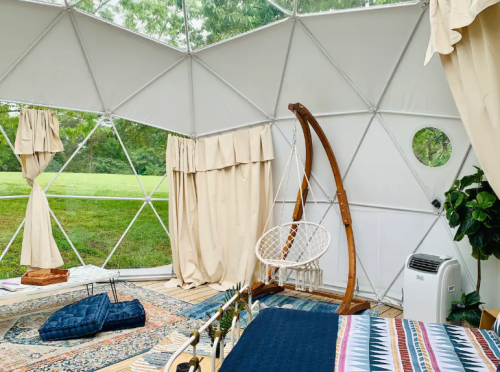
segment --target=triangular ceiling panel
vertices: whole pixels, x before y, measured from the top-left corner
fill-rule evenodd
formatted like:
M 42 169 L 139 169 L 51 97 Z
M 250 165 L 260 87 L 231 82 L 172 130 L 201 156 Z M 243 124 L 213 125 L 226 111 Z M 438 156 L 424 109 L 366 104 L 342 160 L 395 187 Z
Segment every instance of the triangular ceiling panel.
M 116 110 L 115 114 L 138 122 L 145 123 L 158 127 L 181 133 L 187 134 L 191 133 L 189 95 L 189 85 L 188 64 L 185 60 L 167 72 Z
M 335 155 L 341 174 L 344 175 L 356 149 L 357 145 L 361 140 L 370 120 L 372 115 L 367 113 L 363 113 L 352 115 L 342 115 L 316 118 L 329 140 Z M 336 189 L 334 177 L 325 151 L 319 139 L 312 128 L 311 130 L 313 141 L 313 173 L 325 190 L 330 190 L 331 197 L 333 197 Z M 305 160 L 305 144 L 302 129 L 299 122 L 293 120 L 282 120 L 277 122 L 290 141 L 292 140 L 294 123 L 297 127 L 297 146 L 301 154 L 302 160 Z
M 383 12 L 377 11 L 370 11 L 330 14 L 302 18 L 301 21 L 309 30 L 373 106 L 377 103 L 402 51 L 421 12 L 421 7 L 415 6 L 390 8 Z M 361 28 L 370 32 L 360 32 Z
M 76 34 L 73 27 L 69 14 L 64 14 L 57 23 L 45 36 L 0 84 L 0 97 L 15 101 L 35 103 L 42 105 L 79 109 L 99 112 L 104 110 Z
M 0 2 L 0 35 L 5 35 L 2 39 L 2 58 L 0 58 L 0 76 L 2 76 L 7 70 L 29 47 L 57 17 L 64 10 L 59 7 L 49 7 L 38 4 L 21 1 L 8 0 Z M 13 37 L 5 37 L 10 34 Z
M 184 54 L 176 50 L 140 36 L 78 12 L 74 12 L 75 16 L 87 53 L 109 110 L 113 108 L 184 56 Z
M 393 135 L 409 161 L 414 170 L 415 170 L 426 187 L 430 195 L 442 202 L 444 201 L 444 192 L 448 190 L 451 186 L 467 151 L 469 141 L 461 120 L 424 117 L 420 117 L 405 115 L 382 114 L 382 118 Z M 439 167 L 430 167 L 423 164 L 418 160 L 413 152 L 412 143 L 414 135 L 420 130 L 427 127 L 438 128 L 447 135 L 451 142 L 452 148 L 452 153 L 450 158 L 447 163 Z
M 303 104 L 314 114 L 366 110 L 367 106 L 353 88 L 322 52 L 307 34 L 303 26 L 299 22 L 295 28 L 281 92 L 277 110 L 277 118 L 291 117 L 287 104 L 299 102 Z
M 286 21 L 259 30 L 242 37 L 201 50 L 194 54 L 216 72 L 270 115 L 272 115 L 276 101 L 290 37 L 293 25 L 293 21 Z
M 429 114 L 437 114 L 458 116 L 458 112 L 441 64 L 437 55 L 424 67 L 424 61 L 430 36 L 430 26 L 429 16 L 427 11 L 423 16 L 417 29 L 405 53 L 381 104 L 381 109 L 388 110 Z
M 433 207 L 415 177 L 385 130 L 376 119 L 374 119 L 362 143 L 344 182 L 349 201 L 371 205 L 384 206 L 388 207 L 421 209 L 433 211 Z
M 242 97 L 226 84 L 203 66 L 194 57 L 192 65 L 194 96 L 195 126 L 196 125 L 196 134 L 204 134 L 253 123 L 267 119 L 267 116 Z

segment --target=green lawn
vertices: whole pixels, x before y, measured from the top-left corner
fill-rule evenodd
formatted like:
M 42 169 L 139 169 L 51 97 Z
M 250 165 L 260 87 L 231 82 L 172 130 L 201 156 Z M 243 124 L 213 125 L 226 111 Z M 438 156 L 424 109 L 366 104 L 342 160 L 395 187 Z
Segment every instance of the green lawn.
M 50 206 L 86 264 L 102 265 L 141 206 L 142 201 L 116 200 L 102 200 L 49 198 Z M 170 241 L 150 206 L 146 205 L 109 262 L 107 268 L 135 268 L 160 266 L 172 263 Z M 49 190 L 48 194 L 116 196 L 141 197 L 142 193 L 134 175 L 83 174 L 63 173 Z M 0 199 L 0 247 L 3 251 L 24 217 L 27 202 L 27 198 L 21 199 Z M 0 278 L 20 276 L 26 269 L 19 265 L 22 236 L 22 231 L 0 264 Z M 18 173 L 0 173 L 0 195 L 28 195 L 30 190 Z M 53 220 L 53 234 L 64 259 L 66 268 L 79 265 L 79 261 L 59 228 Z M 168 201 L 157 201 L 152 203 L 168 229 Z M 141 181 L 149 194 L 162 178 L 155 176 L 141 176 Z M 168 198 L 167 180 L 165 180 L 153 197 Z M 52 178 L 53 174 L 42 174 L 37 180 L 44 187 Z

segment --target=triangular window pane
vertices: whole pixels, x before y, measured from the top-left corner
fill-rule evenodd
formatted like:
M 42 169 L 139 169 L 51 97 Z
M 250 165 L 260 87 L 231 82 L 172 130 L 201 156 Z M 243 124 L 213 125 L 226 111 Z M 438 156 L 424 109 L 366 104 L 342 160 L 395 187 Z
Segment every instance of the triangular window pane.
M 101 125 L 91 136 L 47 191 L 47 194 L 68 195 L 91 196 L 136 197 L 144 197 L 144 193 L 140 186 L 123 149 L 112 127 Z M 85 136 L 78 135 L 71 138 L 66 138 L 64 145 L 70 149 L 77 148 Z M 44 174 L 38 178 L 47 177 L 45 181 L 53 178 L 56 174 Z M 71 151 L 64 153 L 66 157 Z M 86 131 L 93 126 L 89 125 Z
M 174 0 L 153 1 L 149 0 L 128 0 L 122 1 L 110 0 L 83 0 L 76 5 L 76 8 L 86 13 L 123 27 L 135 32 L 178 48 L 184 49 L 186 46 L 184 27 L 184 18 L 182 8 L 182 2 Z
M 28 198 L 23 198 L 21 199 L 0 199 L 0 229 L 0 256 L 13 237 L 25 217 L 27 202 Z M 3 259 L 0 263 L 0 279 L 16 277 L 21 275 L 27 270 L 20 265 L 20 255 L 22 240 L 23 229 L 21 229 L 13 244 Z
M 227 1 L 219 2 L 216 7 L 212 2 L 192 0 L 187 0 L 188 19 L 191 48 L 195 49 L 221 41 L 269 24 L 285 18 L 285 14 L 269 3 L 265 0 L 258 0 L 250 2 Z
M 51 208 L 75 247 L 86 264 L 92 264 L 98 266 L 102 266 L 113 249 L 142 205 L 142 201 L 128 200 L 98 200 L 80 199 L 50 198 L 49 203 Z M 71 248 L 62 235 L 56 240 L 62 252 L 70 252 Z M 74 260 L 75 264 L 80 264 Z
M 163 266 L 173 263 L 169 238 L 150 205 L 146 205 L 126 235 L 106 266 L 107 269 L 116 269 L 149 268 Z M 159 214 L 164 214 L 165 207 L 168 211 L 168 202 L 157 202 L 155 205 Z
M 167 140 L 169 133 L 168 131 L 136 123 L 122 119 L 115 119 L 115 125 L 125 146 L 143 186 L 149 196 L 159 184 L 166 172 L 166 150 Z M 164 198 L 168 197 L 168 190 L 166 178 L 155 192 L 154 197 L 159 197 Z
M 374 6 L 392 4 L 408 2 L 414 0 L 343 0 L 298 0 L 297 8 L 297 12 L 300 14 L 312 13 L 330 11 L 341 10 Z M 285 1 L 287 0 L 280 0 Z

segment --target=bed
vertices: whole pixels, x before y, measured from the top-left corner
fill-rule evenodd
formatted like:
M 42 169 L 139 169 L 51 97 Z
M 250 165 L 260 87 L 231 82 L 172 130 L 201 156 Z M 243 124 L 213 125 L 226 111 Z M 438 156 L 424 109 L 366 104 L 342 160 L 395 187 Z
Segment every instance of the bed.
M 457 326 L 425 323 L 403 319 L 391 319 L 357 315 L 343 316 L 336 314 L 324 314 L 282 309 L 265 309 L 247 328 L 240 339 L 222 365 L 220 372 L 298 372 L 321 371 L 351 372 L 358 371 L 490 371 L 495 372 L 500 361 L 500 344 L 492 331 L 465 328 Z
M 253 315 L 249 319 L 249 324 L 240 337 L 240 313 L 236 308 L 241 295 L 238 291 L 171 356 L 164 370 L 173 371 L 175 359 L 191 345 L 193 354 L 188 372 L 200 371 L 196 347 L 203 332 L 212 324 L 216 327 L 220 326 L 220 312 L 235 306 L 230 341 L 226 339 L 225 344 L 231 346 L 231 352 L 226 356 L 221 352 L 220 359 L 221 367 L 219 372 L 350 372 L 364 371 L 425 372 L 500 372 L 500 343 L 492 330 L 470 329 L 457 326 L 427 323 L 405 319 L 393 319 L 373 317 L 362 315 L 344 315 L 277 308 L 260 309 L 260 300 L 253 302 L 250 287 L 246 284 L 240 291 L 248 290 L 248 303 Z M 220 339 L 216 338 L 212 346 L 212 372 L 216 370 L 215 350 Z

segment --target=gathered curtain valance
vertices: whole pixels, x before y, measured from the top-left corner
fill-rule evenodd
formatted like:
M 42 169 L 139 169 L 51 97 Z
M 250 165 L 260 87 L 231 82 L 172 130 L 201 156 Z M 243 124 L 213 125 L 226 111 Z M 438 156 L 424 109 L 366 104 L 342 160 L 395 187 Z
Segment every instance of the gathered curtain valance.
M 208 282 L 216 290 L 225 290 L 240 282 L 253 283 L 257 278 L 257 259 L 255 253 L 255 244 L 262 234 L 272 205 L 273 197 L 272 174 L 271 162 L 274 157 L 270 125 L 265 125 L 196 140 L 169 135 L 167 147 L 167 171 L 169 186 L 169 226 L 174 268 L 177 278 L 167 283 L 167 286 L 182 286 L 188 289 Z
M 199 139 L 195 141 L 191 139 L 174 136 L 169 136 L 167 150 L 172 170 L 185 173 L 193 173 L 221 169 L 239 164 L 243 164 L 273 160 L 274 155 L 270 125 L 249 128 L 215 136 Z

